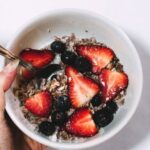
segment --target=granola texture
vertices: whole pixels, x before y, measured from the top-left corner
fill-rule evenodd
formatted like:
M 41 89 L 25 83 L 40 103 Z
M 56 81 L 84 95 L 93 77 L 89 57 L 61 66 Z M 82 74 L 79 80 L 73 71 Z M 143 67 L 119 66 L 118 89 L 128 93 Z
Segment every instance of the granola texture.
M 60 62 L 60 58 L 56 57 L 54 61 L 52 63 L 57 62 L 60 64 L 62 68 L 64 68 L 63 70 L 55 72 L 53 75 L 55 74 L 57 78 L 52 79 L 51 76 L 46 79 L 42 78 L 41 79 L 37 78 L 36 77 L 31 80 L 27 81 L 23 80 L 19 74 L 18 72 L 18 75 L 16 81 L 17 79 L 17 86 L 13 88 L 13 92 L 15 96 L 19 99 L 20 103 L 20 108 L 26 119 L 32 124 L 38 125 L 40 123 L 45 120 L 51 120 L 51 116 L 48 118 L 44 118 L 38 117 L 29 112 L 24 106 L 25 99 L 26 99 L 39 92 L 40 91 L 44 91 L 46 90 L 50 92 L 54 102 L 59 96 L 64 95 L 68 95 L 68 90 L 67 77 L 64 72 L 65 67 L 65 65 L 64 64 Z M 77 44 L 94 44 L 98 45 L 107 46 L 102 43 L 97 42 L 95 38 L 80 39 L 75 36 L 75 34 L 71 34 L 70 36 L 57 37 L 53 38 L 56 40 L 60 40 L 66 43 L 68 50 L 73 51 L 74 51 L 74 45 Z M 78 137 L 72 136 L 74 135 L 69 134 L 61 128 L 57 128 L 59 129 L 56 132 L 56 136 L 58 141 L 60 140 L 68 141 L 73 141 Z M 115 69 L 119 71 L 123 71 L 123 67 L 120 63 L 117 57 L 116 57 L 105 67 L 111 69 Z M 124 103 L 124 96 L 126 92 L 122 91 L 115 99 L 117 105 L 123 105 Z M 93 79 L 94 81 L 98 83 L 98 76 L 90 72 L 86 72 L 88 73 L 84 73 L 84 75 Z M 97 107 L 93 107 L 92 105 L 88 106 L 94 111 L 102 109 L 105 105 L 106 104 L 101 104 L 101 105 Z M 70 115 L 75 111 L 72 107 L 67 113 Z M 50 49 L 50 45 L 46 46 L 47 49 Z

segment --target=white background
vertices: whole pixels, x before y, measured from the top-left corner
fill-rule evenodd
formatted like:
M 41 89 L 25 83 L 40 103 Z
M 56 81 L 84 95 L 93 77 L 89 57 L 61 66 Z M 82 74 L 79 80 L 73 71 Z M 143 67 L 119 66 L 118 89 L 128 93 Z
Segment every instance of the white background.
M 121 26 L 128 35 L 135 45 L 142 61 L 144 77 L 144 85 L 143 92 L 140 105 L 134 116 L 124 129 L 120 132 L 114 137 L 108 141 L 95 148 L 90 148 L 93 150 L 150 150 L 150 65 L 150 4 L 150 0 L 53 0 L 0 0 L 0 44 L 5 46 L 13 34 L 17 30 L 19 26 L 38 14 L 48 11 L 60 8 L 78 8 L 90 10 L 98 13 L 110 19 L 114 22 Z M 2 57 L 0 57 L 0 64 L 2 64 Z

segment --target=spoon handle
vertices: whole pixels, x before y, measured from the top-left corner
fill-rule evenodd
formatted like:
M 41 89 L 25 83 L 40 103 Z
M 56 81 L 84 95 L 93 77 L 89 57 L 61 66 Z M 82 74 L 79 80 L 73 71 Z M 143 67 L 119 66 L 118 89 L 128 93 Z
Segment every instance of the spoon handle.
M 2 55 L 10 60 L 14 60 L 19 59 L 19 58 L 9 51 L 5 49 L 5 48 L 0 45 L 0 55 Z
M 33 72 L 37 71 L 36 70 L 31 64 L 23 60 L 17 56 L 16 56 L 11 52 L 6 49 L 2 46 L 0 44 L 0 55 L 2 55 L 12 61 L 17 59 L 21 61 L 18 63 L 23 66 L 29 70 Z

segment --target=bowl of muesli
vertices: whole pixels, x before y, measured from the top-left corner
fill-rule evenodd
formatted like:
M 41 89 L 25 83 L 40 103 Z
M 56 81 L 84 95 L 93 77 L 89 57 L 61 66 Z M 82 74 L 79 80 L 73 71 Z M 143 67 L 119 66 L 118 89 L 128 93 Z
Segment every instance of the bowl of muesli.
M 47 13 L 36 18 L 24 25 L 14 36 L 6 48 L 11 50 L 22 59 L 32 64 L 38 71 L 34 73 L 19 65 L 18 72 L 15 80 L 12 86 L 6 94 L 6 109 L 13 122 L 26 134 L 33 139 L 43 144 L 54 148 L 69 149 L 81 149 L 97 145 L 105 141 L 113 136 L 121 130 L 127 123 L 133 115 L 138 105 L 142 90 L 142 69 L 140 60 L 137 52 L 132 43 L 124 32 L 112 22 L 103 17 L 98 14 L 76 10 L 65 9 Z

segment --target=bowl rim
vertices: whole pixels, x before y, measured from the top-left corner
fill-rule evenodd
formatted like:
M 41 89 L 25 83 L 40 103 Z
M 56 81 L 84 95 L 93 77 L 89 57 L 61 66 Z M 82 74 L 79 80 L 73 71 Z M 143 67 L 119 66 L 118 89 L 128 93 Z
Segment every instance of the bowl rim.
M 88 15 L 89 17 L 93 17 L 96 19 L 100 20 L 111 27 L 111 28 L 125 40 L 132 49 L 137 57 L 140 80 L 139 79 L 140 84 L 139 91 L 136 102 L 133 108 L 130 112 L 118 126 L 106 136 L 104 138 L 98 137 L 90 141 L 86 141 L 83 143 L 59 143 L 51 141 L 45 140 L 46 139 L 41 136 L 37 136 L 34 132 L 32 132 L 23 126 L 21 122 L 18 121 L 18 120 L 9 108 L 6 101 L 6 110 L 12 120 L 19 129 L 27 135 L 38 142 L 51 147 L 61 149 L 83 149 L 98 145 L 99 144 L 109 139 L 118 133 L 129 121 L 135 112 L 140 101 L 141 96 L 142 92 L 143 84 L 143 78 L 142 65 L 137 51 L 135 47 L 124 31 L 114 23 L 105 17 L 97 13 L 85 10 L 79 9 L 74 9 L 67 8 L 63 9 L 59 9 L 48 11 L 34 17 L 30 18 L 27 22 L 20 26 L 20 27 L 14 34 L 8 43 L 6 47 L 9 49 L 13 44 L 18 37 L 27 29 L 31 26 L 33 25 L 40 20 L 45 18 L 57 15 L 64 13 L 68 13 L 72 14 L 72 13 L 80 15 Z

